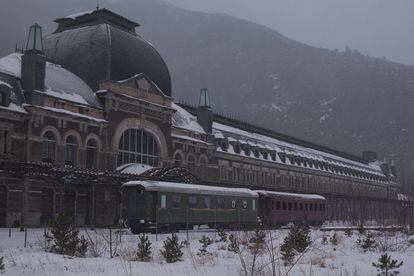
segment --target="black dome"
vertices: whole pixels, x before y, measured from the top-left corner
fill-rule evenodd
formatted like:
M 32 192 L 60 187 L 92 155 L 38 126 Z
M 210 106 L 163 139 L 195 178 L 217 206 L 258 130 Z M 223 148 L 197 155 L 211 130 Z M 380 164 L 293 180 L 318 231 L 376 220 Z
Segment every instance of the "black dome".
M 97 88 L 98 80 L 121 80 L 129 78 L 136 74 L 143 73 L 151 79 L 167 96 L 171 96 L 171 81 L 168 69 L 162 58 L 152 45 L 135 33 L 135 27 L 140 25 L 104 9 L 70 16 L 56 20 L 59 26 L 56 32 L 44 38 L 44 46 L 47 59 L 52 62 L 60 64 L 80 77 L 93 89 Z

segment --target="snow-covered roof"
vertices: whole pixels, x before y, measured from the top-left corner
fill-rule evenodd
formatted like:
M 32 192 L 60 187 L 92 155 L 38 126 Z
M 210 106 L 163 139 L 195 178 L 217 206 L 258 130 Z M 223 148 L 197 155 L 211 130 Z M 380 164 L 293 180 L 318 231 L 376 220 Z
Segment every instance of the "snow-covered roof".
M 59 65 L 48 62 L 46 64 L 45 88 L 44 93 L 49 96 L 83 105 L 89 105 L 94 107 L 101 108 L 101 105 L 97 97 L 90 87 L 77 76 Z M 14 53 L 0 59 L 0 73 L 2 73 L 13 76 L 20 79 L 21 77 L 21 61 L 22 53 Z
M 57 113 L 69 115 L 75 117 L 84 119 L 97 122 L 100 123 L 104 123 L 108 122 L 104 119 L 102 119 L 74 112 L 64 109 L 48 107 L 49 106 L 40 106 L 25 104 L 23 104 L 23 107 L 27 106 L 28 107 L 33 107 L 49 111 Z
M 121 166 L 117 167 L 117 169 L 116 170 L 122 173 L 128 174 L 132 174 L 139 175 L 148 170 L 153 168 L 154 167 L 145 164 L 131 163 L 127 164 L 125 164 Z
M 205 141 L 191 137 L 187 136 L 181 135 L 172 134 L 171 136 L 174 138 L 182 139 L 198 143 L 206 144 L 210 144 Z
M 94 12 L 96 10 L 91 10 L 89 11 L 85 11 L 77 13 L 72 14 L 64 17 L 66 19 L 76 19 L 78 17 L 90 14 Z
M 181 107 L 174 103 L 172 103 L 172 107 L 176 110 L 172 117 L 172 125 L 177 128 L 184 129 L 193 132 L 197 132 L 202 134 L 206 134 L 203 128 L 197 123 L 197 121 L 196 117 L 185 110 Z
M 291 197 L 297 198 L 313 200 L 326 200 L 326 198 L 320 195 L 312 194 L 301 194 L 291 193 L 279 192 L 260 190 L 258 190 L 254 192 L 256 192 L 263 195 L 273 195 L 282 197 L 286 197 L 293 198 Z
M 140 186 L 147 191 L 171 192 L 174 193 L 187 193 L 191 194 L 195 193 L 197 194 L 230 196 L 245 197 L 258 197 L 258 193 L 249 189 L 241 188 L 232 188 L 212 186 L 178 183 L 171 182 L 149 181 L 130 181 L 122 185 L 122 187 L 133 186 Z
M 215 122 L 213 124 L 213 132 L 215 136 L 223 136 L 230 140 L 238 139 L 242 144 L 255 145 L 259 145 L 274 149 L 278 152 L 283 152 L 288 155 L 308 158 L 317 161 L 323 161 L 330 164 L 334 164 L 346 168 L 354 169 L 366 173 L 371 173 L 383 177 L 385 176 L 382 171 L 378 162 L 367 164 L 348 159 L 329 153 L 283 141 L 269 136 L 247 131 L 231 126 Z M 220 147 L 216 150 L 222 151 Z M 250 158 L 255 158 L 253 154 Z M 238 153 L 243 155 L 243 152 Z M 232 153 L 234 152 L 228 151 L 227 152 Z

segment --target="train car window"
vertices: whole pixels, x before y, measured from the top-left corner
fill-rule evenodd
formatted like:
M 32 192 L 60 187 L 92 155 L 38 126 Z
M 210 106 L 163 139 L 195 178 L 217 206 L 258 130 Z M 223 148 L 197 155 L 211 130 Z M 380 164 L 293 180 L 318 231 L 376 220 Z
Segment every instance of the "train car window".
M 308 204 L 307 203 L 303 204 L 305 205 L 305 211 L 308 211 Z
M 313 204 L 311 202 L 309 205 L 309 210 L 312 211 L 313 211 Z
M 217 200 L 217 208 L 220 209 L 225 209 L 225 203 L 224 198 L 218 197 Z
M 294 211 L 297 211 L 298 210 L 298 206 L 297 202 L 294 202 Z
M 256 202 L 253 198 L 252 203 L 252 210 L 256 210 Z
M 287 208 L 287 206 L 286 202 L 282 202 L 283 211 L 284 210 L 288 209 Z
M 276 202 L 272 201 L 272 210 L 275 210 L 275 203 Z
M 276 201 L 276 210 L 280 210 L 280 201 Z
M 248 204 L 247 200 L 243 200 L 242 203 L 242 207 L 243 209 L 247 209 L 248 208 Z
M 316 202 L 314 206 L 314 211 L 316 212 L 318 209 L 318 204 Z
M 166 196 L 167 195 L 163 194 L 161 196 L 160 208 L 166 208 Z
M 180 207 L 181 203 L 181 196 L 179 195 L 173 195 L 172 200 L 172 207 L 175 208 L 180 208 L 181 206 Z
M 197 206 L 197 200 L 196 196 L 189 196 L 188 201 L 190 209 L 191 208 L 196 208 Z
M 323 211 L 323 204 L 321 202 L 319 205 L 319 210 L 322 211 Z
M 292 202 L 289 202 L 288 205 L 288 209 L 289 211 L 292 210 Z
M 206 209 L 211 209 L 211 198 L 209 197 L 205 197 L 203 198 L 204 206 L 202 206 Z
M 302 211 L 303 209 L 303 203 L 299 203 L 299 210 Z

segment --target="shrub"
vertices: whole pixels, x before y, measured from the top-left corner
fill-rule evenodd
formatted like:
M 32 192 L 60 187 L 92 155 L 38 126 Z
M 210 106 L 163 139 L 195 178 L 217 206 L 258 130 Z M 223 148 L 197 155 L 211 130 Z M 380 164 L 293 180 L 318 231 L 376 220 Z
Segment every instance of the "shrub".
M 249 246 L 248 246 L 252 253 L 253 254 L 257 254 L 261 252 L 264 246 L 265 242 L 266 233 L 261 229 L 259 228 L 255 228 L 254 230 L 254 234 L 249 240 Z
M 357 244 L 359 244 L 366 252 L 366 250 L 370 250 L 376 248 L 378 245 L 374 238 L 372 233 L 368 232 L 367 237 L 361 240 L 359 237 L 357 240 Z
M 174 263 L 181 260 L 183 254 L 182 249 L 184 245 L 181 241 L 181 243 L 178 242 L 178 238 L 176 234 L 172 234 L 171 239 L 169 236 L 165 242 L 164 243 L 163 250 L 160 250 L 160 251 L 162 255 L 165 259 L 167 263 Z
M 353 231 L 351 229 L 347 228 L 344 232 L 347 237 L 351 237 L 353 233 Z
M 411 244 L 414 244 L 414 239 L 412 238 L 407 241 Z
M 328 243 L 328 236 L 323 235 L 322 238 L 322 239 L 321 243 L 325 245 L 329 244 Z
M 392 271 L 402 266 L 403 265 L 403 261 L 402 261 L 398 263 L 398 260 L 392 259 L 391 260 L 391 256 L 386 253 L 385 253 L 378 259 L 379 263 L 372 263 L 372 265 L 378 269 L 381 273 L 378 275 L 387 275 L 385 276 L 391 275 L 395 275 L 399 273 L 398 271 Z
M 231 234 L 230 236 L 229 234 L 229 243 L 227 248 L 229 252 L 230 251 L 231 251 L 235 253 L 238 253 L 240 249 L 238 244 L 237 237 L 235 235 Z
M 52 252 L 65 255 L 75 256 L 85 256 L 88 246 L 88 242 L 83 236 L 79 237 L 79 231 L 73 227 L 71 218 L 68 214 L 64 213 L 60 213 L 51 223 L 51 228 L 50 230 L 51 234 L 45 231 L 44 236 L 45 240 L 52 243 L 51 247 L 46 249 Z
M 201 239 L 199 241 L 202 245 L 197 254 L 197 255 L 202 256 L 210 255 L 212 253 L 209 253 L 206 248 L 214 242 L 208 237 L 204 235 L 203 235 Z
M 151 246 L 152 244 L 150 240 L 149 242 L 148 236 L 145 234 L 141 234 L 143 235 L 139 235 L 139 240 L 137 254 L 137 259 L 138 261 L 147 262 L 151 260 L 151 254 L 152 254 L 151 250 Z
M 219 237 L 216 241 L 217 242 L 227 242 L 227 234 L 223 228 L 218 228 L 217 231 L 217 233 Z
M 330 237 L 330 243 L 335 246 L 339 244 L 338 243 L 337 233 L 334 233 L 332 237 Z

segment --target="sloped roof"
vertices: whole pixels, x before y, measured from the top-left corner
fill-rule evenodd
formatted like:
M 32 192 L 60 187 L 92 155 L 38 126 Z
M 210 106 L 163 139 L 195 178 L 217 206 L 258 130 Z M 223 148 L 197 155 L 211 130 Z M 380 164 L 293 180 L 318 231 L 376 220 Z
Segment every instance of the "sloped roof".
M 46 66 L 45 89 L 44 93 L 47 95 L 79 104 L 92 106 L 96 108 L 101 108 L 101 104 L 95 94 L 89 86 L 74 74 L 63 68 L 59 65 L 48 62 L 47 61 Z M 21 78 L 21 61 L 22 53 L 14 53 L 0 59 L 0 72 L 19 79 Z

